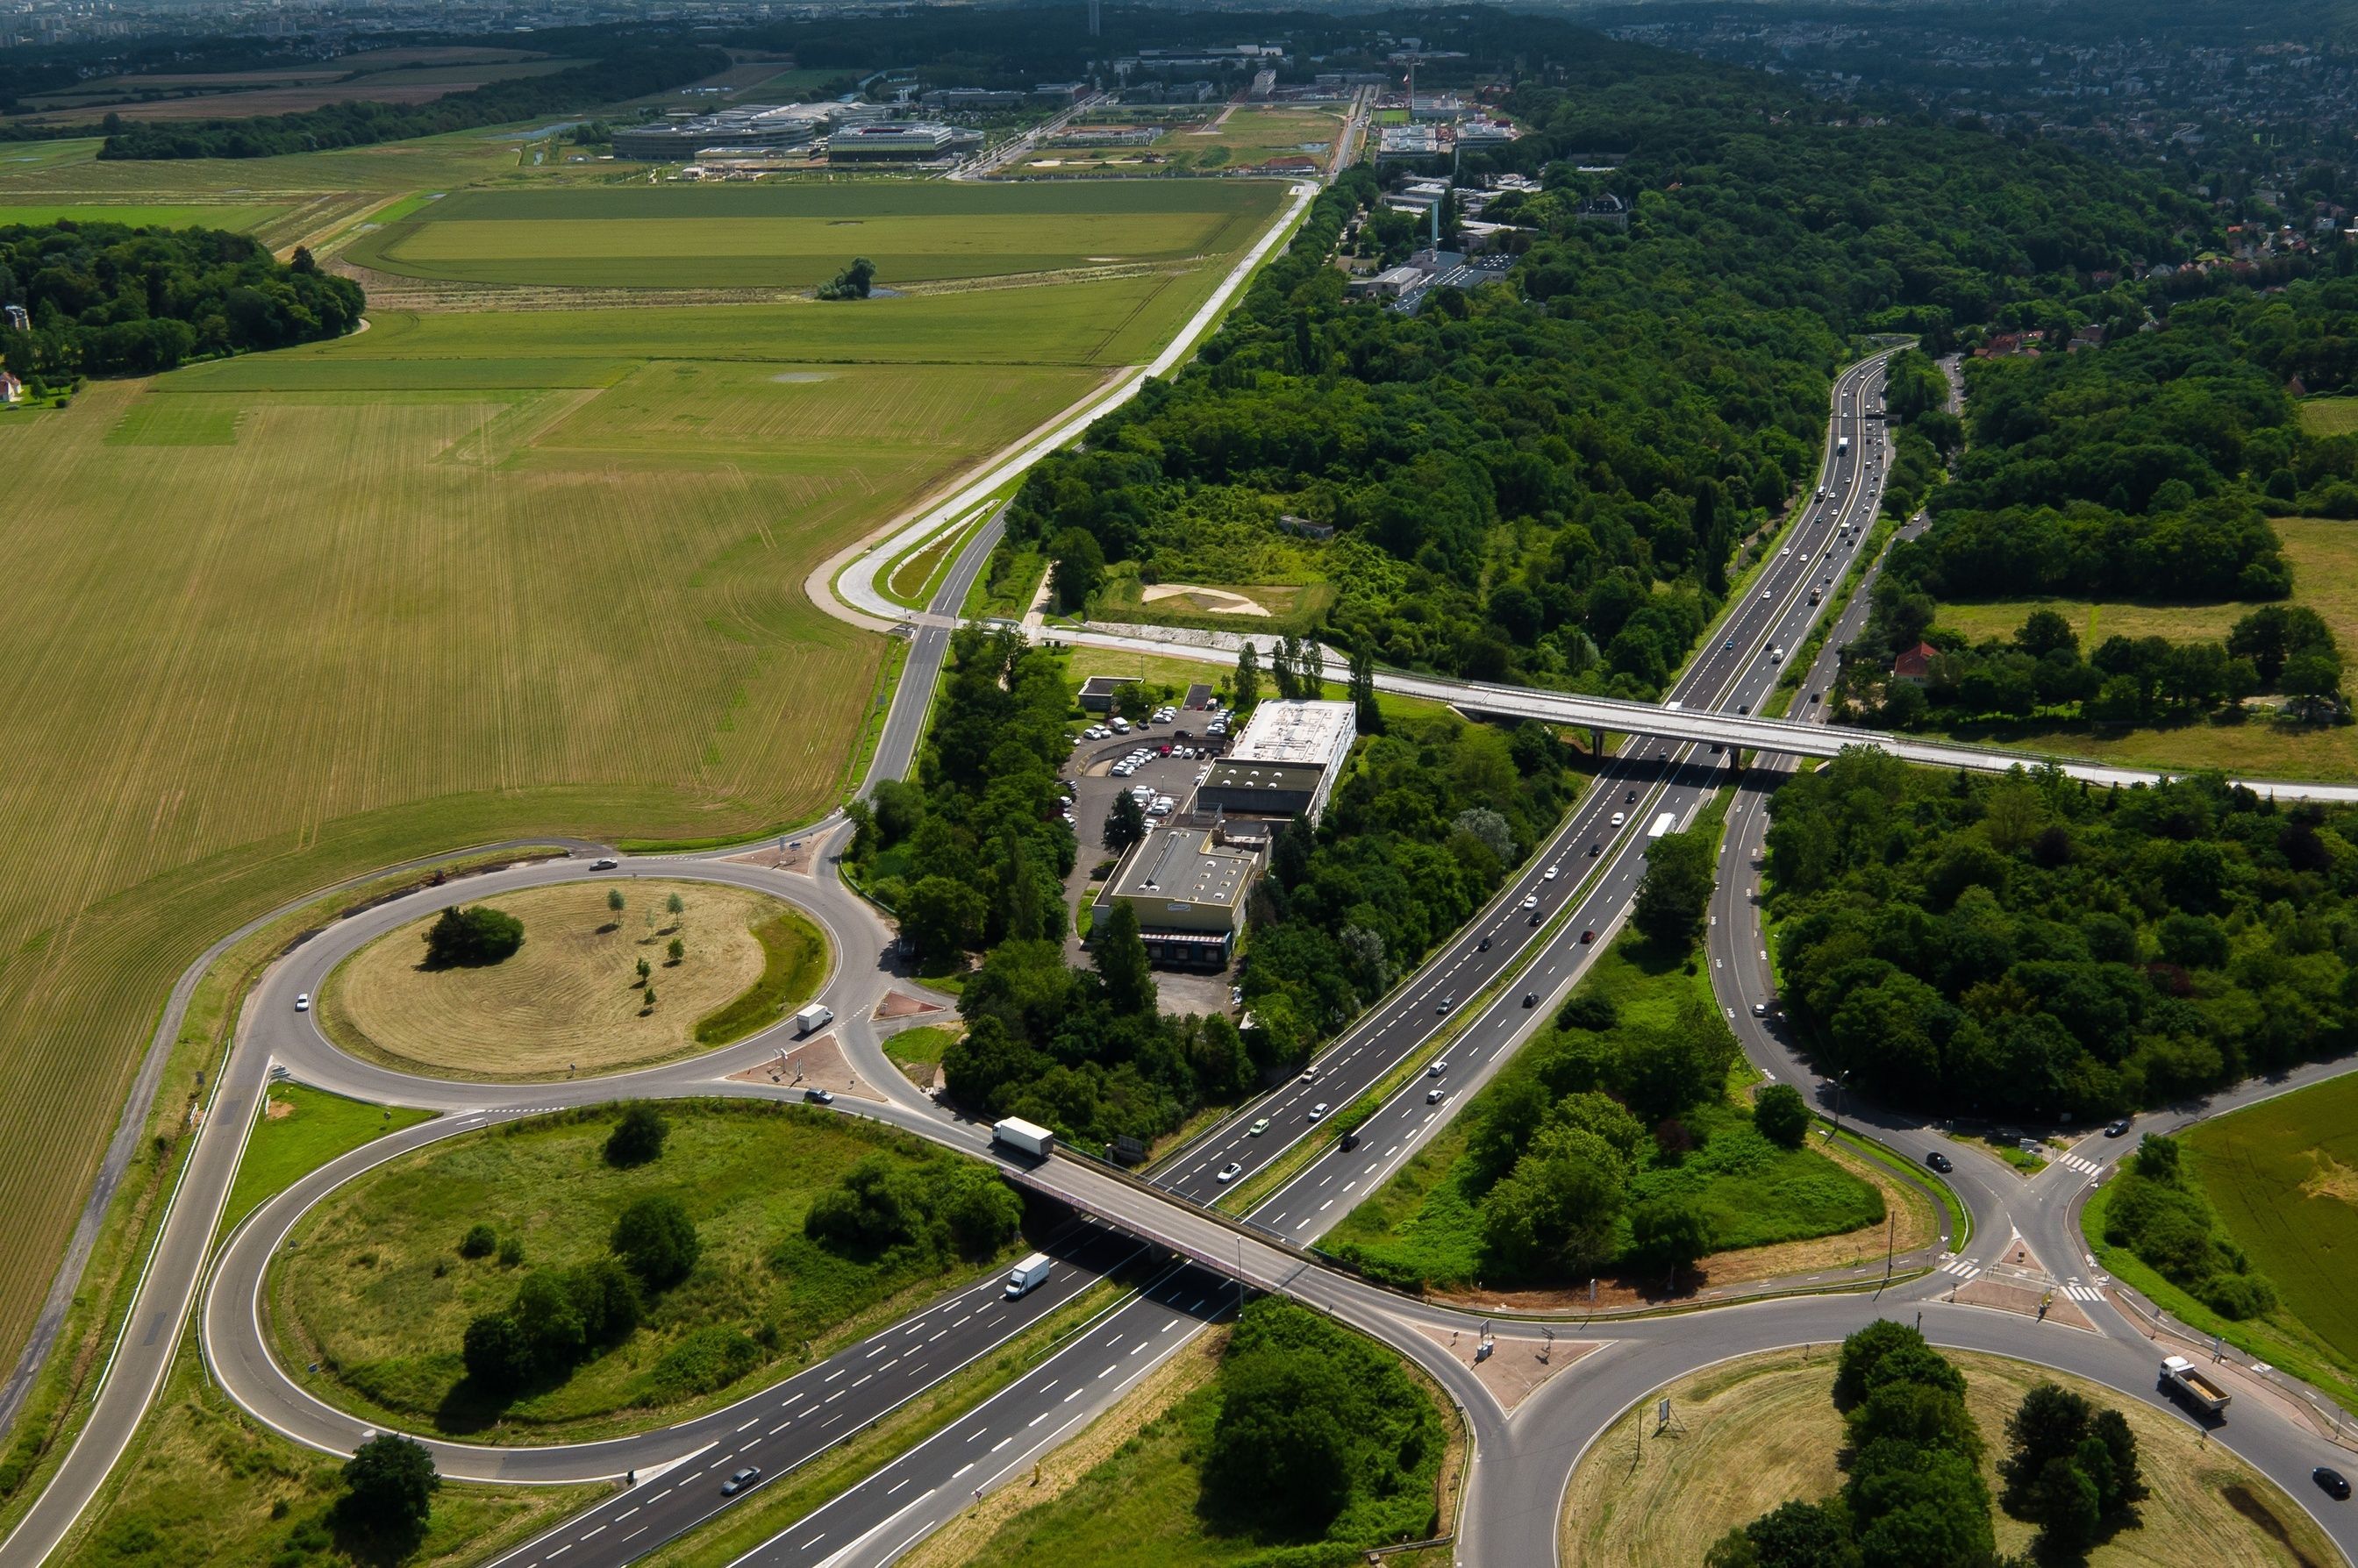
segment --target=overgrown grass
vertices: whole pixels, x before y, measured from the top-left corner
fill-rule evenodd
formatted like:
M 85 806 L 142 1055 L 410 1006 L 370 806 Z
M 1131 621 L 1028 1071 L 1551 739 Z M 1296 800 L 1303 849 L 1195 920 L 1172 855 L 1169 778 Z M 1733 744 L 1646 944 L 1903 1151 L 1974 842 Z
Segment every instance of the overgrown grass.
M 319 1368 L 297 1378 L 319 1396 L 368 1418 L 508 1442 L 580 1441 L 709 1406 L 779 1368 L 817 1358 L 973 1268 L 919 1248 L 871 1257 L 847 1255 L 807 1240 L 802 1221 L 814 1198 L 865 1157 L 913 1169 L 946 1156 L 902 1133 L 804 1108 L 764 1101 L 714 1101 L 666 1104 L 672 1132 L 659 1160 L 625 1171 L 606 1165 L 600 1150 L 616 1116 L 611 1107 L 533 1119 L 447 1140 L 393 1161 L 341 1189 L 307 1216 L 269 1275 L 272 1327 L 283 1365 Z M 469 1319 L 507 1307 L 522 1275 L 535 1269 L 576 1267 L 605 1254 L 615 1218 L 634 1200 L 655 1194 L 678 1199 L 698 1227 L 703 1254 L 687 1280 L 649 1298 L 638 1332 L 557 1383 L 503 1402 L 466 1382 L 458 1350 Z M 522 1245 L 522 1267 L 458 1255 L 459 1239 L 477 1222 Z
M 947 1047 L 962 1036 L 963 1031 L 951 1026 L 925 1025 L 905 1029 L 886 1038 L 883 1047 L 888 1058 L 920 1082 L 930 1079 L 933 1069 L 938 1066 Z
M 742 1037 L 782 1019 L 817 993 L 827 972 L 829 950 L 824 935 L 809 920 L 795 911 L 785 910 L 752 929 L 764 952 L 764 970 L 753 986 L 696 1024 L 695 1037 L 703 1046 L 719 1046 Z
M 434 1113 L 414 1108 L 377 1106 L 294 1082 L 272 1085 L 267 1093 L 262 1113 L 249 1134 L 221 1222 L 220 1233 L 225 1235 L 252 1211 L 315 1169 L 382 1136 L 431 1119 Z

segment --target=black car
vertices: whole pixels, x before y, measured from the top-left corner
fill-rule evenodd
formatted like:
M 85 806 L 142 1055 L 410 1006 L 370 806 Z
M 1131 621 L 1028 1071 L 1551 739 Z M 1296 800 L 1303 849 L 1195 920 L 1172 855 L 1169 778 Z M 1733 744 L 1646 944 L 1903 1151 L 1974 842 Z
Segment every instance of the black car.
M 1477 951 L 1488 951 L 1491 946 L 1491 939 L 1486 936 L 1477 940 Z
M 1535 1008 L 1539 1003 L 1539 993 L 1535 992 L 1527 992 L 1522 998 L 1522 1005 L 1526 1008 Z
M 1355 1130 L 1345 1132 L 1340 1141 L 1340 1146 L 1343 1151 L 1347 1152 L 1357 1148 L 1361 1135 Z
M 2104 1134 L 2109 1138 L 2116 1138 L 2125 1135 L 2130 1129 L 2131 1122 L 2129 1118 L 2122 1118 L 2108 1124 L 2104 1129 Z
M 2312 1471 L 2312 1478 L 2320 1488 L 2337 1500 L 2348 1500 L 2352 1495 L 2352 1484 L 2343 1475 L 2331 1467 L 2319 1466 Z
M 1601 843 L 1593 843 L 1588 848 L 1587 854 L 1589 858 L 1597 858 L 1601 853 Z
M 1530 915 L 1527 924 L 1531 927 L 1536 928 L 1541 924 L 1543 919 L 1543 911 L 1535 910 Z
M 1926 1163 L 1931 1169 L 1942 1174 L 1948 1174 L 1953 1171 L 1953 1164 L 1946 1155 L 1936 1150 L 1929 1153 L 1926 1156 Z
M 1639 798 L 1639 793 L 1634 788 L 1626 792 L 1625 803 L 1635 804 Z

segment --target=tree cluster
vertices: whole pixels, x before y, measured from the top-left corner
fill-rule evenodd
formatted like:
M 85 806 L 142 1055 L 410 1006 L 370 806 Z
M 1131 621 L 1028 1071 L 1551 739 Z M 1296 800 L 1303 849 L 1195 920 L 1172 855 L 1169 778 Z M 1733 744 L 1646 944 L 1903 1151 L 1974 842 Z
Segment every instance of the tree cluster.
M 1844 1483 L 1839 1495 L 1822 1502 L 1791 1501 L 1723 1537 L 1705 1556 L 1706 1568 L 1998 1568 L 1987 1490 L 1978 1467 L 1985 1444 L 1964 1403 L 1965 1380 L 1914 1328 L 1880 1318 L 1845 1338 L 1840 1352 L 1833 1398 L 1845 1418 Z
M 939 1157 L 914 1165 L 871 1155 L 847 1172 L 837 1187 L 818 1195 L 806 1214 L 805 1231 L 810 1239 L 839 1251 L 872 1259 L 988 1259 L 1012 1240 L 1020 1228 L 1022 1208 L 1016 1193 L 987 1168 L 959 1158 Z
M 2136 1520 L 2133 1505 L 2147 1495 L 2140 1471 L 2136 1440 L 2120 1411 L 2096 1408 L 2084 1397 L 2049 1382 L 2030 1390 L 2007 1424 L 2009 1452 L 2001 1464 L 2002 1502 L 2008 1513 L 2039 1526 L 2036 1555 L 2047 1560 L 2073 1558 Z
M 251 237 L 209 229 L 135 229 L 111 223 L 62 220 L 48 225 L 0 225 L 0 303 L 25 306 L 30 329 L 18 331 L 0 321 L 0 362 L 35 388 L 69 387 L 83 376 L 156 373 L 196 359 L 270 349 L 343 335 L 361 317 L 364 300 L 357 284 L 322 273 L 301 250 L 285 265 Z
M 518 918 L 485 905 L 468 908 L 453 906 L 445 909 L 424 935 L 427 968 L 472 967 L 497 964 L 518 950 L 524 940 L 524 927 Z
M 552 52 L 593 55 L 590 62 L 551 73 L 508 78 L 421 103 L 394 104 L 354 99 L 276 116 L 113 124 L 97 156 L 106 161 L 262 157 L 406 139 L 540 117 L 658 93 L 728 69 L 729 56 L 715 48 L 646 33 L 583 28 L 541 33 L 535 42 Z
M 1380 995 L 1438 942 L 1465 923 L 1554 825 L 1577 791 L 1566 748 L 1535 723 L 1505 729 L 1444 717 L 1401 719 L 1365 742 L 1354 766 L 1336 788 L 1315 831 L 1299 820 L 1280 832 L 1249 908 L 1248 954 L 1238 980 L 1273 1065 L 1293 1063 Z
M 1767 853 L 1787 1004 L 1828 1072 L 1850 1071 L 1855 1087 L 1896 1102 L 1953 1115 L 2100 1118 L 2358 1047 L 2358 1010 L 2350 976 L 2358 959 L 2358 850 L 2347 810 L 2277 804 L 2211 775 L 2124 789 L 2095 790 L 2050 769 L 1985 778 L 1912 768 L 1880 753 L 1854 749 L 1786 784 L 1774 798 Z
M 2203 1193 L 2182 1164 L 2180 1145 L 2169 1138 L 2147 1133 L 2137 1153 L 2109 1186 L 2104 1236 L 2111 1245 L 2125 1247 L 2223 1317 L 2238 1320 L 2265 1314 L 2277 1305 L 2273 1285 L 2253 1269 L 2246 1254 L 2225 1234 Z
M 1387 1349 L 1281 1297 L 1262 1297 L 1244 1307 L 1216 1376 L 1220 1409 L 1201 1466 L 1201 1510 L 1212 1520 L 1277 1541 L 1382 1541 L 1427 1537 L 1433 1530 L 1432 1481 L 1446 1439 L 1433 1403 Z
M 868 258 L 860 257 L 816 290 L 817 297 L 823 300 L 865 299 L 870 297 L 876 271 L 875 263 Z

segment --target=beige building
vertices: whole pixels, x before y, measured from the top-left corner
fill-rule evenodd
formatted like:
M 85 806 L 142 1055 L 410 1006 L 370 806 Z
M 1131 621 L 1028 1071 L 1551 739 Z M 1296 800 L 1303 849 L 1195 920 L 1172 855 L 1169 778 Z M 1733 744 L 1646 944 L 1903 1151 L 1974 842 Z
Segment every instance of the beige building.
M 1219 830 L 1173 827 L 1152 832 L 1130 852 L 1097 896 L 1094 918 L 1103 920 L 1116 902 L 1132 906 L 1150 960 L 1171 966 L 1218 970 L 1229 963 L 1244 917 L 1245 901 L 1260 863 L 1259 849 L 1228 842 Z

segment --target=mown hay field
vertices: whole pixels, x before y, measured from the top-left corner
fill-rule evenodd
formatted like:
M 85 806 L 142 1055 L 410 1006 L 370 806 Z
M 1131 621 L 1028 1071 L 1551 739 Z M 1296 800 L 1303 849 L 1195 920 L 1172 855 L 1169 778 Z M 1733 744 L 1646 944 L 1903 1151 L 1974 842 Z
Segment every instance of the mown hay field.
M 847 307 L 721 306 L 372 316 L 372 330 L 342 341 L 87 388 L 67 410 L 0 414 L 0 466 L 18 503 L 0 522 L 13 612 L 0 627 L 0 1206 L 14 1220 L 0 1248 L 0 1361 L 13 1356 L 31 1323 L 173 976 L 218 934 L 312 887 L 430 850 L 527 834 L 648 839 L 749 835 L 827 810 L 872 699 L 882 641 L 824 616 L 803 590 L 811 569 L 1099 386 L 1108 366 L 1145 359 L 1214 285 L 1221 261 L 1189 272 L 1055 288 L 991 288 Z M 44 147 L 22 168 L 64 184 L 139 166 L 76 164 Z M 429 179 L 471 166 L 471 156 L 411 144 Z M 324 154 L 306 178 L 346 178 L 368 157 Z M 274 177 L 267 158 L 236 166 L 257 188 Z M 204 191 L 205 165 L 170 170 Z
M 1574 1468 L 1564 1494 L 1559 1559 L 1568 1568 L 1691 1568 L 1720 1535 L 1790 1500 L 1821 1500 L 1840 1489 L 1844 1422 L 1831 1401 L 1834 1347 L 1768 1352 L 1696 1371 L 1664 1389 L 1678 1425 L 1657 1436 L 1653 1397 L 1642 1401 L 1597 1438 Z M 2172 1413 L 2065 1374 L 1992 1355 L 1947 1352 L 1967 1380 L 1967 1404 L 1987 1447 L 1982 1467 L 1995 1495 L 1996 1464 L 2006 1453 L 2006 1422 L 2036 1383 L 2055 1381 L 2125 1415 L 2138 1442 L 2140 1466 L 2152 1495 L 2136 1509 L 2139 1521 L 2086 1554 L 2085 1568 L 2328 1568 L 2342 1557 L 2314 1520 L 2279 1489 L 2228 1451 L 2200 1443 L 2200 1430 Z M 2024 1552 L 2033 1528 L 1993 1509 L 1999 1552 Z
M 200 227 L 243 231 L 257 227 L 285 210 L 281 206 L 225 201 L 211 203 L 134 203 L 37 204 L 0 203 L 0 227 L 16 224 L 47 225 L 66 218 L 85 222 L 113 222 L 136 227 Z
M 826 281 L 859 255 L 871 259 L 881 285 L 1048 271 L 1119 263 L 1169 262 L 1234 248 L 1272 214 L 1283 192 L 1272 183 L 1156 182 L 1038 188 L 877 181 L 861 183 L 503 188 L 459 193 L 362 237 L 351 250 L 352 261 L 395 274 L 467 282 L 591 286 L 809 286 Z
M 2351 1289 L 2358 1250 L 2358 1077 L 2345 1076 L 2196 1126 L 2183 1136 L 2201 1182 L 2229 1232 L 2277 1289 L 2282 1310 L 2320 1338 L 2345 1365 L 2358 1364 L 2358 1298 Z

